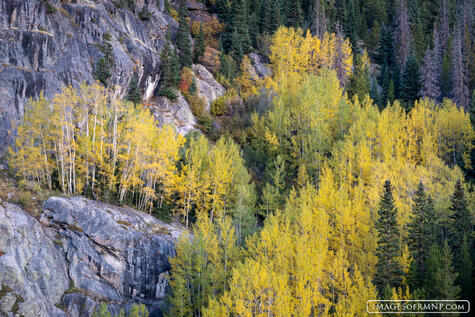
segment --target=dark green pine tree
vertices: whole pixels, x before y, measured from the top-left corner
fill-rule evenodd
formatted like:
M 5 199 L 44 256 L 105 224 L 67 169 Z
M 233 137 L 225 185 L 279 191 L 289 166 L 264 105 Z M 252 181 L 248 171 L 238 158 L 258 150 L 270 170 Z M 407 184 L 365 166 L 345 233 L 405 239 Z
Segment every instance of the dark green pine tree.
M 346 2 L 347 7 L 345 19 L 343 26 L 343 30 L 345 35 L 349 39 L 354 52 L 358 51 L 358 42 L 357 33 L 358 25 L 356 15 L 355 1 L 351 0 L 347 0 Z
M 189 24 L 187 19 L 188 15 L 188 12 L 186 4 L 186 0 L 180 0 L 179 7 L 179 25 L 176 38 L 176 46 L 179 52 L 180 67 L 191 67 L 192 63 L 192 58 L 191 45 L 189 31 Z
M 274 0 L 262 0 L 262 3 L 259 14 L 260 14 L 259 21 L 259 29 L 262 34 L 266 33 L 269 34 L 271 33 L 270 28 L 270 24 L 272 19 L 271 8 L 273 1 Z
M 370 96 L 375 103 L 379 105 L 380 98 L 381 98 L 378 91 L 377 86 L 376 80 L 371 80 L 370 85 L 371 86 L 370 91 Z
M 455 185 L 454 193 L 451 198 L 450 215 L 449 233 L 448 237 L 449 239 L 449 243 L 455 255 L 455 259 L 457 260 L 460 254 L 461 247 L 464 237 L 471 237 L 472 233 L 471 226 L 472 222 L 472 218 L 468 208 L 468 206 L 463 187 L 462 183 L 459 179 Z
M 412 212 L 411 219 L 407 226 L 408 235 L 407 240 L 408 248 L 413 259 L 413 263 L 415 266 L 412 271 L 413 275 L 410 285 L 411 289 L 415 289 L 421 287 L 425 270 L 425 266 L 430 246 L 436 243 L 438 231 L 435 212 L 432 200 L 428 197 L 426 195 L 422 182 L 420 183 L 413 199 Z
M 285 12 L 285 21 L 286 26 L 293 27 L 301 27 L 303 24 L 303 17 L 301 8 L 299 0 L 284 0 L 285 8 L 284 6 Z
M 180 64 L 179 57 L 174 48 L 172 48 L 170 58 L 170 68 L 169 66 L 170 72 L 170 76 L 169 78 L 170 82 L 170 86 L 175 87 L 177 87 L 180 81 Z
M 472 269 L 473 269 L 471 257 L 471 245 L 469 244 L 470 238 L 465 236 L 463 239 L 462 244 L 460 250 L 460 254 L 457 261 L 456 265 L 456 269 L 458 274 L 457 280 L 457 284 L 461 286 L 462 292 L 461 294 L 463 299 L 473 299 L 472 284 Z
M 365 97 L 370 91 L 370 76 L 369 69 L 368 65 L 364 64 L 362 60 L 362 56 L 358 53 L 355 57 L 355 65 L 353 73 L 350 75 L 349 82 L 347 89 L 349 96 L 358 95 L 359 100 L 362 101 Z
M 232 44 L 231 51 L 232 55 L 236 61 L 240 62 L 242 59 L 244 55 L 243 50 L 243 46 L 239 34 L 236 29 L 235 29 L 233 33 L 232 34 Z
M 281 9 L 281 5 L 279 0 L 269 0 L 269 3 L 271 3 L 271 17 L 268 30 L 269 34 L 273 34 L 281 25 L 283 25 Z
M 377 257 L 376 272 L 374 279 L 374 283 L 378 289 L 381 296 L 387 284 L 390 288 L 400 287 L 402 283 L 402 279 L 403 271 L 399 259 L 401 255 L 399 240 L 400 240 L 400 234 L 397 221 L 397 210 L 394 204 L 394 200 L 392 190 L 392 186 L 389 180 L 384 183 L 383 193 L 380 201 L 378 213 L 379 217 L 375 225 L 378 232 L 378 237 L 376 253 Z
M 345 34 L 346 36 L 347 27 L 346 29 L 347 14 L 347 10 L 348 6 L 346 2 L 348 2 L 345 0 L 334 0 L 334 5 L 333 3 L 334 9 L 334 15 L 335 15 L 334 19 L 339 22 L 342 27 Z
M 231 39 L 234 28 L 232 18 L 232 9 L 230 3 L 226 0 L 217 0 L 216 5 L 217 6 L 216 10 L 221 21 L 223 21 L 224 25 L 223 31 L 221 35 L 220 34 L 220 39 L 222 47 L 222 53 L 229 53 L 231 49 L 232 44 Z
M 106 87 L 108 86 L 108 82 L 111 76 L 111 70 L 114 66 L 113 50 L 112 46 L 110 42 L 110 34 L 106 33 L 104 36 L 104 42 L 99 46 L 99 50 L 105 55 L 99 59 L 96 65 L 96 68 L 94 72 L 94 78 L 104 85 Z
M 389 86 L 387 92 L 387 102 L 393 102 L 395 99 L 395 87 L 394 82 L 392 79 L 389 84 Z
M 202 57 L 204 53 L 205 49 L 205 42 L 203 30 L 201 22 L 199 32 L 196 38 L 195 44 L 194 55 L 194 61 L 197 62 L 199 61 L 200 57 Z
M 231 44 L 232 42 L 231 50 L 235 51 L 237 47 L 241 46 L 242 52 L 244 54 L 248 54 L 251 50 L 251 42 L 249 34 L 249 27 L 247 21 L 247 8 L 245 0 L 234 0 L 232 8 L 232 17 L 233 33 L 231 37 Z M 236 32 L 238 36 L 236 37 L 233 32 Z
M 260 17 L 261 7 L 260 0 L 256 0 L 252 5 L 254 6 L 250 7 L 248 21 L 248 29 L 251 42 L 251 46 L 256 47 L 258 47 L 258 42 L 260 30 Z
M 374 57 L 375 62 L 382 65 L 386 61 L 390 67 L 390 69 L 395 62 L 393 43 L 393 39 L 391 29 L 384 24 L 380 29 L 380 37 L 378 45 L 379 48 L 377 52 Z
M 460 180 L 456 183 L 454 192 L 451 198 L 450 216 L 448 239 L 453 252 L 454 252 L 454 262 L 456 270 L 459 276 L 458 280 L 458 284 L 462 286 L 463 295 L 471 294 L 471 275 L 472 265 L 470 257 L 472 242 L 472 218 L 468 206 L 462 183 Z
M 380 109 L 384 109 L 389 101 L 393 101 L 389 99 L 389 95 L 390 83 L 393 82 L 391 78 L 389 69 L 389 65 L 387 61 L 384 62 L 382 69 L 382 79 L 381 84 L 382 88 L 382 92 L 379 103 Z
M 455 285 L 455 282 L 457 275 L 452 264 L 452 254 L 446 240 L 442 248 L 441 248 L 436 244 L 430 248 L 427 261 L 424 282 L 424 290 L 427 298 L 434 299 L 457 299 L 460 293 L 460 287 Z
M 169 34 L 167 34 L 167 41 L 161 53 L 162 69 L 161 81 L 162 83 L 161 88 L 169 88 L 176 87 L 179 82 L 179 73 L 180 67 L 178 57 L 174 49 L 171 45 Z
M 131 79 L 127 96 L 126 95 L 126 99 L 134 103 L 134 105 L 136 105 L 140 103 L 142 99 L 142 95 L 141 94 L 140 89 L 137 82 L 137 78 L 134 73 Z
M 401 99 L 404 101 L 407 112 L 413 107 L 414 102 L 417 98 L 420 90 L 420 78 L 419 65 L 416 56 L 413 54 L 411 54 L 408 59 L 404 68 L 401 81 Z
M 273 34 L 278 28 L 282 24 L 281 13 L 280 0 L 263 0 L 260 11 L 260 17 L 259 26 L 261 34 Z

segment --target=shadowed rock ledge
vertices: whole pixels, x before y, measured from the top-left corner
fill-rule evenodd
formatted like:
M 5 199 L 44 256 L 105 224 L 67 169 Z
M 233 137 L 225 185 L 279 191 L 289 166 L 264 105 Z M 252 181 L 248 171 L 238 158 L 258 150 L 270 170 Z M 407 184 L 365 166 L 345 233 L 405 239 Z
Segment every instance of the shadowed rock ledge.
M 152 316 L 161 316 L 163 307 L 169 267 L 168 257 L 174 255 L 174 244 L 182 229 L 177 225 L 168 225 L 147 214 L 128 208 L 117 207 L 78 197 L 67 198 L 51 197 L 43 205 L 44 212 L 39 221 L 17 206 L 9 203 L 0 203 L 0 315 L 12 316 L 16 314 L 26 316 L 90 316 L 98 303 L 106 301 L 111 311 L 116 312 L 137 302 L 141 302 L 147 305 Z

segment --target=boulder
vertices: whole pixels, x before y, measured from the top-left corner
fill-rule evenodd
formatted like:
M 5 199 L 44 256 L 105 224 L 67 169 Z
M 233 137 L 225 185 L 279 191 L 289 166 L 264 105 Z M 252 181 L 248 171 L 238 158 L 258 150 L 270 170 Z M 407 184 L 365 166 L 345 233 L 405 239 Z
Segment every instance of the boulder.
M 251 53 L 248 55 L 254 69 L 254 73 L 259 77 L 264 77 L 273 75 L 272 74 L 272 72 L 270 68 L 265 64 L 262 56 L 256 53 Z
M 206 103 L 206 110 L 209 111 L 211 103 L 217 98 L 225 93 L 225 88 L 215 80 L 213 76 L 204 66 L 198 64 L 192 65 L 192 69 L 195 75 L 198 94 L 205 99 Z
M 160 96 L 154 99 L 150 105 L 151 111 L 157 121 L 160 125 L 168 124 L 174 126 L 178 133 L 185 135 L 189 132 L 194 130 L 197 122 L 190 108 L 189 104 L 183 96 L 179 92 L 177 99 L 173 101 L 164 96 Z

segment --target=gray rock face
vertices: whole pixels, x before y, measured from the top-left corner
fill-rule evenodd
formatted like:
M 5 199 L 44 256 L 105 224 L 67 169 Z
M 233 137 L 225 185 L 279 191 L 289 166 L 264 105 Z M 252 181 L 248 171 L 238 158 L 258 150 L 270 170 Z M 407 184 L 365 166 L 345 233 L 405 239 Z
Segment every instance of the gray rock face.
M 161 125 L 168 124 L 174 126 L 180 134 L 185 135 L 189 132 L 194 130 L 197 122 L 190 108 L 188 103 L 184 97 L 179 93 L 178 98 L 174 101 L 162 96 L 157 97 L 154 102 L 151 106 L 151 110 L 158 123 Z
M 0 291 L 0 311 L 10 316 L 16 313 L 26 316 L 65 316 L 64 312 L 54 305 L 60 301 L 62 296 L 69 286 L 67 263 L 63 253 L 53 241 L 54 231 L 49 228 L 42 227 L 39 222 L 15 205 L 5 203 L 3 208 L 0 204 L 0 288 L 4 291 Z
M 174 244 L 181 231 L 179 226 L 165 224 L 150 215 L 139 212 L 130 208 L 122 208 L 104 204 L 79 197 L 67 198 L 50 197 L 43 205 L 44 212 L 39 221 L 32 217 L 15 205 L 9 204 L 0 207 L 0 285 L 5 291 L 0 293 L 0 311 L 11 317 L 16 313 L 26 316 L 81 316 L 90 316 L 99 302 L 106 301 L 111 311 L 117 312 L 122 308 L 128 308 L 134 302 L 143 302 L 148 306 L 153 316 L 160 316 L 167 283 L 166 275 L 169 269 L 168 257 L 174 255 Z
M 256 53 L 251 53 L 250 55 L 249 53 L 249 58 L 251 61 L 253 68 L 253 73 L 259 77 L 264 77 L 273 75 L 271 70 L 264 62 L 262 56 Z
M 157 86 L 160 75 L 160 52 L 165 42 L 166 31 L 169 27 L 173 34 L 177 27 L 177 22 L 165 13 L 163 0 L 146 0 L 136 1 L 135 13 L 125 8 L 117 8 L 112 0 L 77 0 L 69 1 L 51 0 L 47 1 L 27 0 L 1 0 L 0 5 L 0 152 L 11 139 L 8 135 L 12 120 L 20 119 L 29 97 L 37 97 L 42 90 L 46 97 L 51 97 L 60 90 L 62 85 L 71 85 L 76 86 L 82 81 L 92 82 L 97 60 L 104 55 L 98 47 L 109 35 L 115 63 L 109 85 L 113 88 L 115 97 L 123 97 L 127 92 L 131 76 L 135 73 L 146 98 L 150 97 Z M 147 20 L 141 20 L 137 14 L 145 5 L 152 16 Z M 52 5 L 57 11 L 48 13 L 47 3 Z
M 206 102 L 206 110 L 209 111 L 211 103 L 217 98 L 225 93 L 225 88 L 215 80 L 213 76 L 204 66 L 198 64 L 192 66 L 192 69 L 195 74 L 196 80 L 197 91 L 200 96 L 205 98 Z

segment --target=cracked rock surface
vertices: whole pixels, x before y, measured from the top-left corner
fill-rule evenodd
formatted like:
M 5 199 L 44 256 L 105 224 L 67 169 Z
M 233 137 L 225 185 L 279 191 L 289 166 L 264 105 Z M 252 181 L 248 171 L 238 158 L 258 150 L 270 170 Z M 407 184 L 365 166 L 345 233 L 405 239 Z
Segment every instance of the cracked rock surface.
M 168 257 L 174 255 L 174 244 L 183 229 L 179 226 L 166 224 L 149 215 L 130 208 L 117 207 L 78 197 L 65 198 L 51 197 L 43 205 L 43 214 L 38 220 L 14 204 L 4 203 L 0 206 L 0 315 L 13 316 L 17 315 L 32 316 L 90 316 L 99 302 L 106 301 L 111 312 L 117 312 L 122 308 L 128 309 L 133 303 L 141 302 L 147 305 L 152 316 L 161 316 L 163 307 L 169 267 Z

